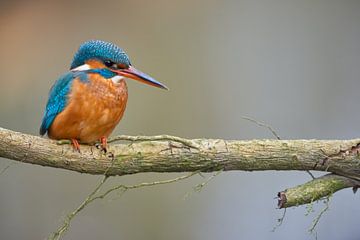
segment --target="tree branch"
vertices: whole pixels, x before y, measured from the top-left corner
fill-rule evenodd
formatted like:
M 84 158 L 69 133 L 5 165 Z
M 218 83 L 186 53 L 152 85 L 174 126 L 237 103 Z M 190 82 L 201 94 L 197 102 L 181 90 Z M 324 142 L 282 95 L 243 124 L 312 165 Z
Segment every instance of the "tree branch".
M 360 186 L 360 181 L 345 177 L 333 174 L 328 174 L 321 177 L 315 179 L 306 183 L 286 190 L 278 193 L 278 207 L 283 208 L 301 205 L 313 202 L 331 195 L 336 192 L 342 189 L 352 187 L 356 189 Z
M 143 172 L 191 172 L 196 171 L 203 172 L 240 170 L 249 171 L 272 170 L 314 170 L 328 172 L 343 176 L 340 181 L 347 179 L 360 180 L 360 164 L 358 152 L 360 145 L 360 139 L 344 140 L 258 140 L 244 141 L 213 139 L 185 139 L 168 135 L 154 136 L 120 136 L 113 138 L 110 142 L 119 141 L 123 142 L 110 144 L 109 148 L 110 154 L 105 155 L 93 146 L 81 145 L 81 153 L 74 152 L 71 146 L 55 141 L 39 137 L 16 132 L 0 128 L 0 156 L 17 161 L 51 167 L 66 169 L 82 173 L 97 174 L 110 176 L 132 174 Z M 285 207 L 302 204 L 309 201 L 307 196 L 300 201 L 292 192 L 296 192 L 296 188 L 285 190 L 287 202 L 279 207 Z M 328 181 L 334 177 L 325 177 L 321 179 L 315 179 L 303 188 L 312 189 L 319 184 L 324 184 L 324 178 Z M 330 193 L 334 192 L 342 188 L 334 188 L 331 184 Z M 318 199 L 312 195 L 311 201 Z M 326 195 L 324 190 L 320 197 Z

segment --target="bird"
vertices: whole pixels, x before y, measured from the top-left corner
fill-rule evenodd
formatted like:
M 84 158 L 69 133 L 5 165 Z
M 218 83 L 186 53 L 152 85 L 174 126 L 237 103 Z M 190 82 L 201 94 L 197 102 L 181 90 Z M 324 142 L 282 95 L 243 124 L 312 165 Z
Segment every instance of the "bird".
M 166 86 L 153 78 L 137 69 L 132 65 L 128 56 L 123 49 L 113 43 L 100 40 L 90 40 L 81 44 L 74 56 L 69 71 L 64 74 L 54 83 L 49 92 L 48 99 L 43 116 L 39 132 L 42 136 L 47 134 L 50 139 L 59 140 L 69 139 L 74 149 L 80 153 L 80 143 L 91 144 L 99 143 L 102 150 L 107 151 L 107 139 L 122 118 L 125 110 L 128 98 L 128 91 L 125 78 L 136 80 L 149 85 L 168 90 Z

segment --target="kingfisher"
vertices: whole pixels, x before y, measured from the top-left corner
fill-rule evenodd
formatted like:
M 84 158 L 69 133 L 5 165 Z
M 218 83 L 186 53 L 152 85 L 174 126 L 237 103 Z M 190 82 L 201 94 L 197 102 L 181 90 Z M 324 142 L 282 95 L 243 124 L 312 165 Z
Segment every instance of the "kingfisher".
M 107 139 L 121 119 L 125 110 L 128 98 L 128 92 L 125 78 L 133 79 L 150 85 L 164 89 L 168 89 L 165 85 L 146 74 L 133 67 L 128 56 L 123 49 L 112 43 L 99 40 L 90 40 L 80 45 L 80 46 L 74 57 L 69 71 L 63 75 L 55 82 L 50 90 L 40 129 L 40 135 L 47 134 L 50 139 L 60 140 L 65 139 L 71 140 L 74 149 L 80 152 L 80 143 L 93 144 L 99 141 L 102 149 L 106 152 L 107 146 Z

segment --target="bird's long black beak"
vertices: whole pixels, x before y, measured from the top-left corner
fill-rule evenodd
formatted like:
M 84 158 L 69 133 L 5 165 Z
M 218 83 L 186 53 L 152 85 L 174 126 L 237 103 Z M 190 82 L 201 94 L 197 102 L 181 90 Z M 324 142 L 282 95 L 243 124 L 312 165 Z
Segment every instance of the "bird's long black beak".
M 163 84 L 159 82 L 150 76 L 138 70 L 132 66 L 128 67 L 130 68 L 113 71 L 115 72 L 119 75 L 124 77 L 136 80 L 144 83 L 149 85 L 164 89 L 168 90 L 168 88 Z

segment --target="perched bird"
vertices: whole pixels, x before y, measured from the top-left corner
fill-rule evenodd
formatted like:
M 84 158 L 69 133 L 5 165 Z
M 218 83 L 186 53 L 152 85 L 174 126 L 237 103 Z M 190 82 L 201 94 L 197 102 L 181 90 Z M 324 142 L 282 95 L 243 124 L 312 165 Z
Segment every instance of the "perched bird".
M 70 71 L 66 73 L 57 80 L 52 87 L 49 93 L 48 100 L 40 129 L 40 135 L 48 134 L 49 138 L 58 140 L 63 139 L 70 139 L 75 150 L 79 151 L 79 143 L 94 143 L 99 140 L 101 144 L 102 149 L 106 151 L 108 137 L 114 129 L 121 119 L 124 113 L 128 97 L 127 86 L 123 78 L 130 78 L 160 88 L 167 89 L 166 86 L 149 76 L 133 67 L 126 53 L 120 48 L 114 44 L 108 42 L 97 40 L 91 40 L 82 44 L 75 55 L 71 64 Z

